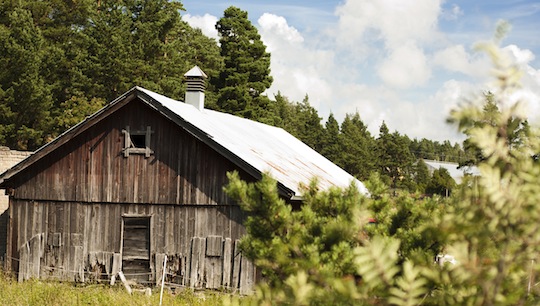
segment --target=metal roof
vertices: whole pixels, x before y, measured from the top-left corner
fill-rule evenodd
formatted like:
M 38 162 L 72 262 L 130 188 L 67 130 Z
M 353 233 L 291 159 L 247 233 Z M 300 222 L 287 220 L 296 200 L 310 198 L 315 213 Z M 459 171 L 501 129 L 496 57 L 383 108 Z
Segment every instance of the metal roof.
M 443 168 L 447 170 L 456 183 L 461 183 L 462 179 L 466 174 L 476 176 L 480 175 L 480 172 L 476 166 L 470 166 L 459 168 L 459 164 L 455 163 L 438 161 L 428 160 L 423 159 L 424 163 L 428 166 L 428 169 L 432 172 L 438 169 Z
M 305 144 L 281 128 L 275 127 L 229 114 L 206 109 L 199 110 L 193 106 L 164 96 L 138 86 L 137 89 L 145 93 L 163 106 L 203 132 L 209 139 L 225 149 L 256 169 L 261 173 L 266 172 L 287 188 L 294 192 L 294 196 L 302 196 L 299 187 L 300 183 L 309 183 L 311 179 L 317 177 L 320 189 L 325 190 L 332 186 L 348 187 L 353 181 L 364 195 L 369 193 L 363 184 L 345 171 Z

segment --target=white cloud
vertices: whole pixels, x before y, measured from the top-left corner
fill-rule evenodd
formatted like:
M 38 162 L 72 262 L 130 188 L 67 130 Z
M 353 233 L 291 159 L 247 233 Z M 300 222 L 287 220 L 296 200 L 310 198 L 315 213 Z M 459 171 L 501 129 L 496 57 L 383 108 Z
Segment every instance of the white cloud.
M 286 41 L 293 43 L 300 43 L 304 41 L 303 37 L 300 34 L 294 27 L 290 27 L 284 17 L 273 15 L 275 14 L 264 13 L 258 20 L 259 25 L 265 33 L 273 32 L 273 35 L 279 36 L 281 40 Z
M 431 74 L 430 69 L 427 64 L 427 60 L 422 50 L 413 43 L 410 42 L 393 49 L 389 57 L 382 62 L 378 69 L 378 75 L 385 83 L 391 86 L 401 88 L 407 88 L 421 85 L 426 83 Z
M 463 45 L 453 45 L 434 53 L 433 64 L 441 67 L 449 71 L 455 72 L 459 72 L 468 76 L 479 77 L 484 78 L 488 76 L 489 68 L 491 67 L 487 57 L 481 55 L 476 52 L 476 56 L 472 55 L 466 51 Z
M 215 39 L 219 39 L 217 30 L 215 28 L 216 22 L 217 24 L 218 19 L 217 17 L 209 14 L 205 14 L 204 16 L 193 16 L 189 14 L 182 15 L 182 20 L 186 21 L 190 26 L 194 28 L 198 28 L 207 36 Z
M 277 15 L 265 13 L 258 19 L 259 31 L 268 51 L 272 53 L 271 62 L 271 72 L 274 79 L 273 85 L 267 92 L 273 95 L 279 91 L 293 101 L 302 101 L 306 94 L 309 95 L 311 105 L 317 108 L 321 106 L 322 101 L 330 101 L 333 90 L 330 83 L 327 78 L 331 77 L 330 73 L 333 67 L 334 53 L 326 51 L 314 49 L 304 45 L 304 39 L 294 27 L 289 26 L 285 18 Z
M 461 87 L 467 86 L 454 81 L 446 84 L 437 94 L 419 101 L 405 99 L 402 89 L 423 85 L 430 79 L 432 62 L 424 50 L 417 45 L 417 41 L 411 39 L 384 52 L 389 58 L 376 57 L 380 63 L 368 63 L 374 59 L 370 57 L 363 65 L 369 65 L 365 70 L 346 61 L 337 60 L 337 51 L 320 48 L 328 44 L 321 44 L 317 41 L 306 40 L 298 30 L 288 24 L 285 18 L 271 14 L 264 14 L 258 19 L 259 31 L 263 40 L 272 54 L 271 70 L 275 81 L 269 91 L 270 95 L 279 91 L 293 101 L 301 101 L 307 93 L 310 98 L 310 103 L 319 110 L 319 114 L 325 119 L 332 111 L 338 120 L 343 120 L 346 113 L 358 112 L 372 134 L 376 136 L 381 123 L 385 121 L 391 130 L 396 130 L 411 137 L 456 141 L 461 139 L 455 129 L 445 124 L 450 109 L 460 99 Z M 464 49 L 460 54 L 464 60 L 461 65 L 465 68 L 470 61 Z M 341 50 L 347 52 L 347 56 L 353 56 L 357 48 Z M 375 82 L 377 73 L 384 82 Z M 374 73 L 370 64 L 379 69 Z
M 432 39 L 436 36 L 437 21 L 440 10 L 441 0 L 416 0 L 412 1 L 398 0 L 380 0 L 376 1 L 366 0 L 348 0 L 336 9 L 336 14 L 339 18 L 339 22 L 336 31 L 338 42 L 349 46 L 364 41 L 365 35 L 371 30 L 376 31 L 380 36 L 379 38 L 383 40 L 388 48 L 394 48 L 405 42 L 410 40 L 421 41 L 428 41 Z
M 514 45 L 509 45 L 503 48 L 503 50 L 507 52 L 513 59 L 515 63 L 522 66 L 527 65 L 535 59 L 535 55 L 530 50 L 526 49 L 522 50 L 518 46 Z
M 521 49 L 515 45 L 510 45 L 503 48 L 503 51 L 507 52 L 513 62 L 519 66 L 522 72 L 521 82 L 522 86 L 511 98 L 514 101 L 520 101 L 525 102 L 526 113 L 528 114 L 531 121 L 538 124 L 540 123 L 540 69 L 536 69 L 529 64 L 534 61 L 535 57 L 534 53 L 527 49 Z

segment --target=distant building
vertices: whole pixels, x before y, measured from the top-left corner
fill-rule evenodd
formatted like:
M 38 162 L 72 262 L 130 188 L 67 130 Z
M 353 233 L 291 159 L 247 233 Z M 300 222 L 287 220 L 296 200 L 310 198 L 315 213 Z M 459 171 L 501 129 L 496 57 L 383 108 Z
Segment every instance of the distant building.
M 459 164 L 456 163 L 437 161 L 423 159 L 424 162 L 427 166 L 431 175 L 436 170 L 442 168 L 446 169 L 457 184 L 461 183 L 464 176 L 467 175 L 471 175 L 476 176 L 480 174 L 478 168 L 474 166 L 468 166 L 459 168 Z
M 5 193 L 5 189 L 0 189 L 0 263 L 2 262 L 6 252 L 7 236 L 8 213 L 7 208 L 8 210 L 9 197 Z M 24 159 L 29 156 L 32 152 L 12 150 L 4 146 L 0 146 L 0 173 L 2 173 Z

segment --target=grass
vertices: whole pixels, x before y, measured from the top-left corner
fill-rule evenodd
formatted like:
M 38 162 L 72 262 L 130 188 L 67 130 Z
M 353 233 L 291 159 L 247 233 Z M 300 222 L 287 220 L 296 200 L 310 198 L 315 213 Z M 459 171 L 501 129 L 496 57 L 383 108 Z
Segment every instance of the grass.
M 0 305 L 128 305 L 132 306 L 139 305 L 159 305 L 160 297 L 160 292 L 159 288 L 153 288 L 151 296 L 146 296 L 143 292 L 135 291 L 132 295 L 128 294 L 124 287 L 120 285 L 111 286 L 98 284 L 85 285 L 52 281 L 31 280 L 20 283 L 8 276 L 0 272 Z M 173 292 L 165 290 L 163 297 L 163 305 L 222 305 L 222 300 L 228 298 L 228 294 L 216 292 L 195 292 L 189 289 Z

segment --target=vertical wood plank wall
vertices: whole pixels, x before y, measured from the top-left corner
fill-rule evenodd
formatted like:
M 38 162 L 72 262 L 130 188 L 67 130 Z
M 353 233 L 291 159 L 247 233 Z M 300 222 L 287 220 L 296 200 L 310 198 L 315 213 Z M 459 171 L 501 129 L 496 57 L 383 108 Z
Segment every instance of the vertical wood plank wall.
M 237 242 L 246 231 L 242 225 L 243 215 L 238 205 L 226 196 L 223 187 L 228 181 L 226 173 L 235 169 L 245 181 L 256 180 L 223 156 L 173 122 L 138 100 L 134 100 L 109 115 L 61 146 L 10 179 L 13 194 L 10 199 L 10 214 L 7 255 L 12 259 L 7 263 L 21 280 L 34 277 L 84 281 L 90 278 L 110 278 L 116 258 L 121 258 L 122 215 L 149 216 L 151 220 L 150 240 L 152 280 L 156 280 L 156 265 L 162 265 L 166 254 L 167 258 L 166 278 L 169 282 L 187 286 L 210 288 L 224 287 L 237 288 L 245 292 L 253 284 L 255 271 L 252 265 L 239 255 Z M 128 126 L 135 131 L 150 127 L 152 132 L 150 148 L 154 153 L 148 157 L 143 154 L 123 155 L 124 135 L 121 131 Z
M 183 205 L 188 204 L 233 204 L 221 189 L 227 182 L 226 173 L 237 169 L 246 180 L 254 180 L 232 162 L 174 123 L 139 101 L 132 101 L 46 156 L 11 179 L 14 191 L 13 196 L 19 199 L 32 199 L 62 201 L 106 203 L 175 204 Z M 128 126 L 132 129 L 146 129 L 149 125 L 153 131 L 150 146 L 154 153 L 148 157 L 143 154 L 131 154 L 125 158 L 123 153 L 124 135 L 121 131 Z
M 113 266 L 115 254 L 122 254 L 121 246 L 122 216 L 150 216 L 151 263 L 150 282 L 154 284 L 161 279 L 164 254 L 167 255 L 166 276 L 167 283 L 196 288 L 229 289 L 247 293 L 251 290 L 255 279 L 255 271 L 250 262 L 242 258 L 237 246 L 239 240 L 245 232 L 242 222 L 243 214 L 237 206 L 188 206 L 166 205 L 110 204 L 85 204 L 70 202 L 44 202 L 15 200 L 12 204 L 10 211 L 10 233 L 18 233 L 12 237 L 9 255 L 11 269 L 17 272 L 19 281 L 31 278 L 58 279 L 73 281 L 103 280 L 112 278 L 114 271 Z

